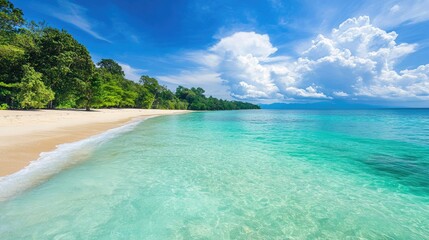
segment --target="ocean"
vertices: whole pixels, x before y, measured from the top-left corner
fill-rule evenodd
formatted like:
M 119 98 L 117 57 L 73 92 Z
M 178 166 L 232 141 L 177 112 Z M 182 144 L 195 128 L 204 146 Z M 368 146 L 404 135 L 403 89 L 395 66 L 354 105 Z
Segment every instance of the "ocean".
M 0 239 L 196 239 L 429 239 L 429 109 L 385 109 L 381 110 L 257 110 L 206 112 L 197 112 L 183 115 L 163 116 L 128 125 L 77 143 L 61 145 L 56 151 L 44 154 L 27 169 L 16 174 L 0 179 Z

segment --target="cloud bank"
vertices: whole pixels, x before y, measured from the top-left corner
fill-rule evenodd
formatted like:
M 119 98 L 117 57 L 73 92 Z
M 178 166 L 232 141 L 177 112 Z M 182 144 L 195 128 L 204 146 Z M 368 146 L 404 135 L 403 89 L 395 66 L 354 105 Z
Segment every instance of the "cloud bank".
M 418 46 L 414 44 L 402 43 L 398 44 L 396 40 L 398 35 L 394 32 L 387 32 L 371 24 L 370 18 L 366 16 L 348 19 L 326 35 L 318 35 L 312 42 L 311 46 L 294 59 L 288 56 L 276 55 L 277 48 L 273 46 L 268 35 L 251 32 L 237 32 L 221 39 L 213 46 L 206 50 L 187 54 L 189 58 L 196 62 L 205 73 L 211 72 L 229 88 L 232 98 L 261 102 L 284 102 L 325 100 L 388 101 L 400 102 L 429 100 L 429 64 L 420 66 L 415 69 L 396 70 L 396 65 L 406 56 L 415 52 Z

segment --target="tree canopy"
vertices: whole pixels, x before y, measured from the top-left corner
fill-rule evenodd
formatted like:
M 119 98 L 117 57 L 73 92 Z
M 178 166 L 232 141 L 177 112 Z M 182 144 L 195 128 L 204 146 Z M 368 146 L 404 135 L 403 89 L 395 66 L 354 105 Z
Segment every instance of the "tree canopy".
M 1 31 L 12 31 L 17 27 L 21 25 L 25 22 L 23 17 L 23 13 L 21 9 L 15 8 L 13 4 L 10 1 L 6 0 L 0 0 L 0 27 Z
M 102 69 L 105 69 L 112 74 L 117 74 L 123 76 L 125 76 L 124 72 L 122 71 L 122 67 L 117 63 L 114 60 L 110 59 L 102 59 L 101 61 L 97 63 L 97 66 Z
M 237 101 L 228 101 L 206 96 L 203 88 L 187 88 L 180 85 L 174 92 L 159 83 L 155 78 L 148 76 L 141 76 L 139 83 L 126 79 L 122 66 L 112 59 L 101 59 L 95 66 L 86 47 L 73 38 L 67 31 L 45 26 L 45 23 L 25 22 L 22 11 L 16 7 L 8 0 L 0 0 L 0 109 L 61 108 L 84 108 L 88 110 L 92 108 L 121 108 L 125 107 L 134 108 L 175 109 L 209 110 L 256 109 L 260 106 Z
M 54 92 L 50 89 L 46 87 L 42 80 L 42 74 L 37 72 L 31 67 L 28 64 L 23 66 L 24 75 L 21 82 L 19 84 L 20 90 L 15 98 L 19 101 L 19 106 L 23 109 L 42 108 L 50 101 L 54 99 Z

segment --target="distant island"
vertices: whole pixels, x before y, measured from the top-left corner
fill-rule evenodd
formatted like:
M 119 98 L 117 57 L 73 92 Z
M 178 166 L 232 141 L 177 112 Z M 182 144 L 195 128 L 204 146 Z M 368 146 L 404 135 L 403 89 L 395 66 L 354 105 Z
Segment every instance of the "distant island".
M 0 1 L 2 7 L 0 26 L 0 109 L 33 109 L 46 108 L 53 109 L 84 108 L 88 111 L 92 108 L 130 108 L 163 109 L 216 110 L 259 109 L 258 105 L 237 101 L 229 101 L 211 97 L 206 97 L 202 88 L 186 88 L 180 85 L 174 93 L 166 87 L 159 84 L 156 79 L 148 76 L 141 76 L 139 83 L 126 79 L 120 65 L 111 59 L 102 59 L 95 66 L 87 49 L 75 39 L 66 31 L 49 27 L 42 23 L 28 22 L 24 20 L 22 11 L 6 0 Z

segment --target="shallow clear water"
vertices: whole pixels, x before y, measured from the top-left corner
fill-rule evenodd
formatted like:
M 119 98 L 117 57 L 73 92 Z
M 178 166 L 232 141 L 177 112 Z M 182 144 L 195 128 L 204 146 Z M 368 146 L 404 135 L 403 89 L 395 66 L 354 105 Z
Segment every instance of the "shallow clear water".
M 429 239 L 429 110 L 409 110 L 275 111 L 261 110 L 255 111 L 208 112 L 149 119 L 136 126 L 133 130 L 92 146 L 81 147 L 85 160 L 68 167 L 45 182 L 11 199 L 0 202 L 0 239 L 248 239 L 373 239 Z

